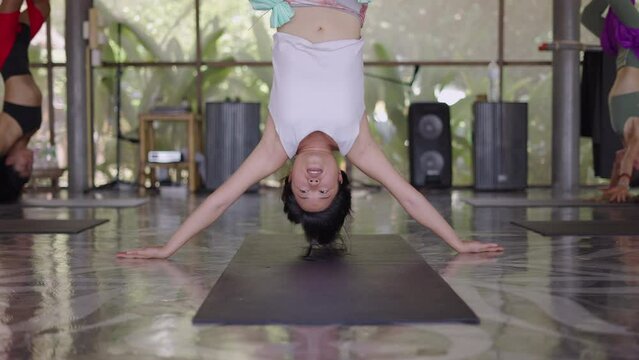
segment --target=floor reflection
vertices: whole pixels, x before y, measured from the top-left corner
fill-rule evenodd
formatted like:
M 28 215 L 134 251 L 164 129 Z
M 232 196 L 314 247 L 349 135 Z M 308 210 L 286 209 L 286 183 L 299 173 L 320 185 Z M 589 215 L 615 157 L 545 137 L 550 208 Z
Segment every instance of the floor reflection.
M 348 230 L 355 234 L 399 233 L 434 267 L 481 318 L 480 326 L 447 324 L 415 326 L 362 327 L 285 327 L 281 326 L 235 327 L 193 326 L 190 320 L 248 233 L 301 233 L 297 227 L 290 225 L 282 214 L 278 192 L 269 190 L 244 196 L 216 223 L 168 261 L 117 260 L 114 255 L 118 249 L 165 242 L 187 213 L 203 199 L 194 197 L 156 196 L 145 207 L 121 209 L 51 209 L 0 207 L 1 218 L 107 218 L 109 223 L 78 235 L 0 235 L 0 358 L 73 359 L 142 359 L 162 357 L 199 359 L 455 359 L 635 358 L 639 351 L 639 237 L 544 237 L 511 225 L 512 220 L 540 220 L 639 219 L 639 214 L 631 208 L 568 208 L 557 210 L 542 208 L 473 208 L 459 201 L 460 197 L 472 195 L 469 191 L 432 193 L 426 194 L 463 237 L 502 243 L 507 249 L 501 257 L 492 254 L 456 255 L 428 231 L 413 221 L 387 193 L 374 190 L 358 190 L 354 195 L 355 217 L 349 221 Z M 530 194 L 536 197 L 549 195 L 542 190 Z

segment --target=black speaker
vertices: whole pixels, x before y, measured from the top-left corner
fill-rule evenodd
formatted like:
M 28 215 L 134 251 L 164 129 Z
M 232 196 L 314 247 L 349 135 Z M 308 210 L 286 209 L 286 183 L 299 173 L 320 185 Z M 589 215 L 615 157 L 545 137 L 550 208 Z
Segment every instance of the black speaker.
M 209 190 L 215 190 L 234 173 L 257 145 L 260 139 L 259 123 L 260 119 L 260 103 L 224 102 L 206 102 L 206 174 L 205 187 Z M 248 191 L 258 191 L 258 185 L 254 184 Z
M 473 131 L 474 185 L 475 189 L 488 191 L 503 190 L 523 190 L 527 187 L 528 167 L 527 151 L 528 125 L 528 105 L 524 103 L 484 102 L 476 102 L 473 107 L 474 117 Z
M 452 186 L 452 171 L 451 160 L 452 156 L 450 122 L 450 109 L 448 105 L 443 103 L 415 103 L 410 105 L 408 118 L 409 122 L 409 146 L 410 180 L 412 185 L 418 188 L 448 188 Z

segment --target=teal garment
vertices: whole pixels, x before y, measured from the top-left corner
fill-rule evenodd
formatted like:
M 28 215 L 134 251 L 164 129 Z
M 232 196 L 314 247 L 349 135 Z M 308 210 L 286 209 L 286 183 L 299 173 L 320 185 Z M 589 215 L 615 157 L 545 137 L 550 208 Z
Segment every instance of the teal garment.
M 620 136 L 624 136 L 624 128 L 627 121 L 633 117 L 639 117 L 639 92 L 635 92 L 612 97 L 611 96 L 609 105 L 610 113 L 611 125 L 616 134 Z
M 249 0 L 254 10 L 260 10 L 271 11 L 271 15 L 270 24 L 271 28 L 278 28 L 288 22 L 292 19 L 294 15 L 294 11 L 290 5 L 286 1 L 282 0 Z
M 271 15 L 270 24 L 271 28 L 279 28 L 291 20 L 295 14 L 294 10 L 286 0 L 249 0 L 254 10 L 271 11 Z M 372 2 L 372 0 L 358 0 L 358 3 L 363 4 L 368 4 Z

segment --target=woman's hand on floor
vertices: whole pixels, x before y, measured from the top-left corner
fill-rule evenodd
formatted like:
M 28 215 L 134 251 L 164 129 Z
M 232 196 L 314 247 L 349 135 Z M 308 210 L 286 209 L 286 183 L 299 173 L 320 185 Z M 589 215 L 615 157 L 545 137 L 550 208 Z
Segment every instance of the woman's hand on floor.
M 494 243 L 484 243 L 477 241 L 465 241 L 456 249 L 460 253 L 470 253 L 493 252 L 501 252 L 504 250 L 502 246 L 498 244 Z
M 161 246 L 151 247 L 134 249 L 118 252 L 116 256 L 119 258 L 140 259 L 163 259 L 167 258 L 171 255 L 165 248 Z
M 606 199 L 611 202 L 619 202 L 617 203 L 626 202 L 629 198 L 629 189 L 625 186 L 619 185 L 608 189 L 604 191 L 603 196 Z

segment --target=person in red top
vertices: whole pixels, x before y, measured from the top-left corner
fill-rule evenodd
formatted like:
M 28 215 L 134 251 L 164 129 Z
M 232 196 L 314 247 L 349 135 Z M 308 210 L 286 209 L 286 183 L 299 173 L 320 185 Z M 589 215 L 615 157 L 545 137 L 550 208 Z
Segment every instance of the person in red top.
M 3 0 L 0 4 L 0 70 L 4 83 L 4 98 L 2 110 L 0 117 L 0 202 L 15 201 L 19 196 L 23 186 L 29 179 L 33 162 L 33 153 L 27 146 L 30 139 L 39 128 L 42 121 L 42 114 L 41 107 L 42 95 L 29 70 L 28 48 L 31 41 L 48 17 L 50 10 L 49 0 L 26 0 L 27 6 L 26 11 L 20 12 L 24 0 Z

